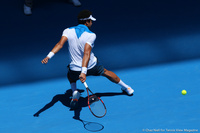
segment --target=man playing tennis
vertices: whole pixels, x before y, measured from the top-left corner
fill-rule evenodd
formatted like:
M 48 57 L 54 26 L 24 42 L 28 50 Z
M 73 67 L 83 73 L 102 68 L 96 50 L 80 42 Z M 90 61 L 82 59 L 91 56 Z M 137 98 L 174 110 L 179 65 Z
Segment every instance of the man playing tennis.
M 69 70 L 67 76 L 71 86 L 71 88 L 73 92 L 72 97 L 72 101 L 78 101 L 80 94 L 77 89 L 76 86 L 76 81 L 80 79 L 81 83 L 86 81 L 86 76 L 92 75 L 95 76 L 103 76 L 107 78 L 111 81 L 121 86 L 123 91 L 127 93 L 128 95 L 132 95 L 134 91 L 131 87 L 125 84 L 116 74 L 111 71 L 105 69 L 97 60 L 97 59 L 92 51 L 92 49 L 94 46 L 94 42 L 96 38 L 96 34 L 90 31 L 89 29 L 90 29 L 92 25 L 92 21 L 96 21 L 96 20 L 92 15 L 92 13 L 88 10 L 84 10 L 79 13 L 78 17 L 78 21 L 79 25 L 77 26 L 68 28 L 64 30 L 62 36 L 60 40 L 54 47 L 48 55 L 41 61 L 43 64 L 47 64 L 49 59 L 50 59 L 62 48 L 64 44 L 68 41 L 68 47 L 71 61 L 68 67 Z

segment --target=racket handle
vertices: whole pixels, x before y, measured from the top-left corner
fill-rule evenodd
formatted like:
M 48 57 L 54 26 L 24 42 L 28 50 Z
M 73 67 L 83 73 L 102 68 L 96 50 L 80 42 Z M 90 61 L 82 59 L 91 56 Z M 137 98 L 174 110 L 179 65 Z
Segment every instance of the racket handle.
M 88 86 L 86 82 L 83 83 L 86 88 L 88 88 Z

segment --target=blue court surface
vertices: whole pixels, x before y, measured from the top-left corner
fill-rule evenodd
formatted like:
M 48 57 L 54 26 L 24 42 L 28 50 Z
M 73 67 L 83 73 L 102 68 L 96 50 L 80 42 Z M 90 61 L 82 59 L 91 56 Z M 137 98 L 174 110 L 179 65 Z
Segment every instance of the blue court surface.
M 93 92 L 100 93 L 102 94 L 102 99 L 105 103 L 107 108 L 107 113 L 105 117 L 101 118 L 97 118 L 92 115 L 89 110 L 88 107 L 83 104 L 82 109 L 78 112 L 81 120 L 89 122 L 95 122 L 103 126 L 104 128 L 97 132 L 108 133 L 131 133 L 154 132 L 199 132 L 200 118 L 200 88 L 200 60 L 191 60 L 189 61 L 179 62 L 149 66 L 131 69 L 122 69 L 114 72 L 125 82 L 133 87 L 135 91 L 133 96 L 127 96 L 121 93 L 121 88 L 117 85 L 112 83 L 103 77 L 88 77 L 87 80 L 88 85 Z M 87 133 L 92 132 L 85 129 L 81 121 L 73 119 L 75 115 L 75 111 L 69 111 L 69 96 L 64 95 L 66 90 L 70 89 L 70 85 L 67 80 L 67 78 L 58 78 L 44 81 L 0 87 L 0 132 L 3 133 L 80 133 Z M 46 104 L 45 110 L 37 117 L 33 117 L 34 114 L 45 106 Z M 85 90 L 84 86 L 79 80 L 78 87 L 81 90 Z M 86 91 L 83 91 L 81 97 L 82 101 L 87 96 Z M 181 92 L 183 89 L 187 90 L 187 94 L 182 96 Z M 99 127 L 91 127 L 95 129 Z

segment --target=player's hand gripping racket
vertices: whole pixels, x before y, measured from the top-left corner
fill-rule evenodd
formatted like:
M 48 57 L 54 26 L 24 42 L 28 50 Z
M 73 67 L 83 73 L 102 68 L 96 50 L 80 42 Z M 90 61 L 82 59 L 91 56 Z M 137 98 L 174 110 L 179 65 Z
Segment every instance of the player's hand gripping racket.
M 88 96 L 88 106 L 92 114 L 96 117 L 101 118 L 105 116 L 106 114 L 106 107 L 104 103 L 100 98 L 101 97 L 96 96 L 89 88 L 86 82 L 83 83 L 86 88 Z M 89 92 L 93 94 L 91 95 L 89 95 Z

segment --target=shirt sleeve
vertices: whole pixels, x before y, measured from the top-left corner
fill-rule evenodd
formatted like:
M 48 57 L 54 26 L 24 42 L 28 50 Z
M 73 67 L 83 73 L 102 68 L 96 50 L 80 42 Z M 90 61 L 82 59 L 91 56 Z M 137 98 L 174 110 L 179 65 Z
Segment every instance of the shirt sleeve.
M 86 43 L 88 43 L 93 49 L 94 45 L 94 41 L 96 40 L 96 34 L 92 34 L 88 39 Z
M 69 32 L 69 28 L 68 28 L 64 30 L 62 36 L 64 36 L 68 38 Z

